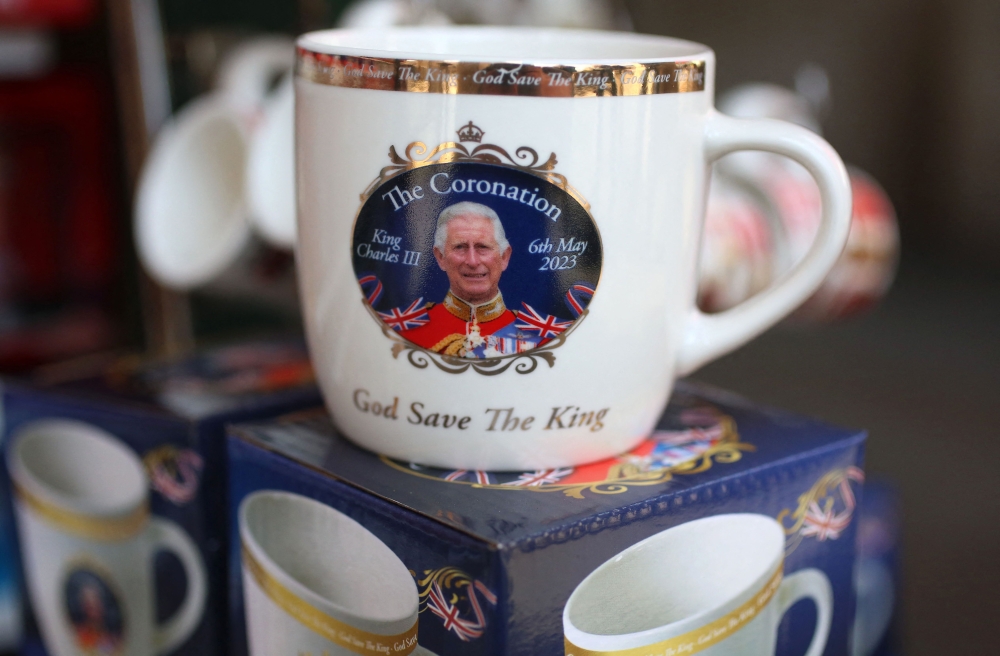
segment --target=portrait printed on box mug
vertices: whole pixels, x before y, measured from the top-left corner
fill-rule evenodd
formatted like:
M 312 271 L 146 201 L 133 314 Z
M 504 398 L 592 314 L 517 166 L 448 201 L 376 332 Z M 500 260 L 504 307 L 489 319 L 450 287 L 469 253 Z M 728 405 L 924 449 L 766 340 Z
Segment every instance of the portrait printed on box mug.
M 76 643 L 83 653 L 98 656 L 112 656 L 123 650 L 125 629 L 122 604 L 108 581 L 96 568 L 84 564 L 76 567 L 67 575 L 64 590 L 65 611 L 71 625 Z
M 469 149 L 460 143 L 447 143 L 432 151 L 450 150 L 453 156 L 407 162 L 398 173 L 380 178 L 373 186 L 356 220 L 352 244 L 354 269 L 366 299 L 384 326 L 415 347 L 445 357 L 480 360 L 514 356 L 551 344 L 582 318 L 595 291 L 601 271 L 602 251 L 598 231 L 589 211 L 560 175 L 547 174 L 556 164 L 554 156 L 540 166 L 535 151 L 521 147 L 513 157 L 500 147 L 486 144 Z M 458 131 L 460 141 L 479 143 L 484 132 L 471 122 Z M 426 152 L 423 144 L 411 144 L 406 154 Z

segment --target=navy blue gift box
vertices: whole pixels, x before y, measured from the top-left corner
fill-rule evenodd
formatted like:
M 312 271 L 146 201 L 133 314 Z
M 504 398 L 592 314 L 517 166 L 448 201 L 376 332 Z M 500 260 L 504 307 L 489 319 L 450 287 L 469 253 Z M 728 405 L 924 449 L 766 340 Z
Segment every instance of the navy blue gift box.
M 861 656 L 892 656 L 899 653 L 900 636 L 898 635 L 900 582 L 901 519 L 899 491 L 890 481 L 877 479 L 867 481 L 864 501 L 859 519 L 858 538 L 858 564 L 856 570 L 856 585 L 858 593 L 858 605 L 854 637 L 854 654 Z
M 513 473 L 433 469 L 368 453 L 338 435 L 324 410 L 306 411 L 274 420 L 230 427 L 230 654 L 244 656 L 247 646 L 237 508 L 248 495 L 263 490 L 286 491 L 314 499 L 355 520 L 390 548 L 409 570 L 419 595 L 419 646 L 439 655 L 483 655 L 554 656 L 564 654 L 562 615 L 567 599 L 581 581 L 601 564 L 645 538 L 699 518 L 727 513 L 755 513 L 773 517 L 785 532 L 785 575 L 816 567 L 829 579 L 833 594 L 832 620 L 825 655 L 848 654 L 855 611 L 854 581 L 856 518 L 864 476 L 862 468 L 865 434 L 753 404 L 723 391 L 681 382 L 654 434 L 631 453 L 582 467 Z M 783 617 L 777 633 L 777 655 L 803 654 L 814 634 L 817 612 L 812 601 L 799 601 Z
M 212 349 L 183 360 L 168 362 L 117 361 L 114 365 L 84 374 L 75 373 L 44 384 L 6 381 L 2 389 L 4 450 L 9 467 L 13 444 L 34 425 L 55 420 L 63 425 L 91 427 L 94 433 L 109 436 L 140 458 L 149 483 L 148 504 L 152 517 L 170 521 L 188 535 L 204 561 L 208 587 L 203 614 L 188 637 L 169 654 L 215 656 L 225 651 L 226 631 L 226 463 L 224 426 L 230 422 L 262 419 L 318 404 L 321 400 L 314 383 L 307 352 L 300 339 L 246 342 Z M 152 561 L 157 620 L 161 623 L 172 615 L 186 595 L 188 583 L 177 557 L 160 551 Z M 102 635 L 91 636 L 92 645 L 79 645 L 81 653 L 103 653 L 120 643 L 129 630 L 129 607 L 112 609 L 124 619 Z M 99 564 L 105 580 L 95 583 L 110 595 L 123 588 L 113 562 Z M 24 649 L 34 653 L 46 652 L 36 617 L 29 623 Z M 19 494 L 6 478 L 3 487 L 16 500 Z M 104 599 L 105 611 L 122 600 Z M 77 637 L 85 635 L 72 616 Z

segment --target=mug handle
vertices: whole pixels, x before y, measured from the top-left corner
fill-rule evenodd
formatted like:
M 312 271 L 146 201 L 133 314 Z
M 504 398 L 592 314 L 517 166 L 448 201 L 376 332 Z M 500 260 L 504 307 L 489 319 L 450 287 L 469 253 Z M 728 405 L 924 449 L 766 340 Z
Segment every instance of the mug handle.
M 278 78 L 288 74 L 293 69 L 295 61 L 295 42 L 286 36 L 261 36 L 239 45 L 221 62 L 217 76 L 217 86 L 222 95 L 240 111 L 252 116 L 259 112 L 261 105 L 271 92 L 271 84 Z
M 821 656 L 826 646 L 831 625 L 833 602 L 832 588 L 826 575 L 818 569 L 808 568 L 785 577 L 777 593 L 778 611 L 779 618 L 796 602 L 807 597 L 814 600 L 817 610 L 816 628 L 811 642 L 805 656 Z
M 154 629 L 154 653 L 163 654 L 173 650 L 179 644 L 189 637 L 202 618 L 207 595 L 206 570 L 201 554 L 188 535 L 172 521 L 154 517 L 150 519 L 149 529 L 155 549 L 162 549 L 173 553 L 178 556 L 184 567 L 187 581 L 187 593 L 184 601 L 174 615 Z
M 706 163 L 710 163 L 726 154 L 741 150 L 762 150 L 789 157 L 805 167 L 818 184 L 822 207 L 822 217 L 816 240 L 803 260 L 769 288 L 732 308 L 718 314 L 705 314 L 696 307 L 691 310 L 678 354 L 677 373 L 682 376 L 749 341 L 790 313 L 817 289 L 836 262 L 846 243 L 851 221 L 852 196 L 848 175 L 841 159 L 825 140 L 802 127 L 786 122 L 768 119 L 735 119 L 712 110 L 706 123 L 704 139 Z

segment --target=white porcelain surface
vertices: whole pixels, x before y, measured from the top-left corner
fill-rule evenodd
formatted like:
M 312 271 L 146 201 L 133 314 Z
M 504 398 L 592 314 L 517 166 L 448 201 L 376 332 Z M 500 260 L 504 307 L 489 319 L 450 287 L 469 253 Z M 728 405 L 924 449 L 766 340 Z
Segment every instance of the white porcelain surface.
M 802 128 L 774 121 L 740 121 L 722 116 L 712 109 L 715 63 L 713 51 L 691 42 L 628 34 L 504 29 L 413 28 L 365 32 L 331 31 L 303 36 L 299 44 L 322 52 L 375 57 L 584 65 L 705 59 L 707 84 L 702 92 L 616 97 L 565 98 L 434 94 L 337 87 L 296 79 L 296 158 L 298 205 L 297 263 L 311 354 L 329 411 L 344 434 L 364 447 L 405 460 L 449 468 L 523 470 L 582 464 L 624 452 L 646 437 L 668 401 L 674 379 L 741 345 L 789 313 L 817 287 L 843 247 L 850 219 L 850 191 L 843 165 L 828 144 Z M 603 271 L 587 317 L 555 353 L 554 367 L 542 363 L 528 376 L 509 370 L 497 376 L 446 373 L 431 365 L 421 370 L 393 354 L 390 343 L 365 308 L 351 261 L 351 241 L 360 194 L 389 162 L 386 151 L 419 141 L 432 146 L 454 140 L 457 128 L 471 121 L 487 132 L 486 141 L 511 150 L 530 145 L 544 158 L 555 152 L 559 171 L 588 202 L 603 243 Z M 748 148 L 765 149 L 799 159 L 815 174 L 824 190 L 825 224 L 814 250 L 797 270 L 770 290 L 725 313 L 708 317 L 695 309 L 696 273 L 710 162 L 728 152 Z M 545 429 L 555 408 L 569 405 L 586 411 L 608 409 L 603 428 Z M 470 418 L 464 431 L 410 424 L 404 417 L 414 401 L 430 412 Z M 489 431 L 489 408 L 512 408 L 517 417 L 536 417 L 530 430 Z M 399 418 L 394 421 L 359 410 L 352 395 L 360 388 L 384 404 L 398 398 Z

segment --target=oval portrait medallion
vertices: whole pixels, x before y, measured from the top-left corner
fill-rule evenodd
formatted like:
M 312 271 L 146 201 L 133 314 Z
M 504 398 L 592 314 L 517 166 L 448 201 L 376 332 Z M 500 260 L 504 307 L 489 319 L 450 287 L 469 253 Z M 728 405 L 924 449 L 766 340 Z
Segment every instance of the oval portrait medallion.
M 439 368 L 454 367 L 459 363 L 521 356 L 559 346 L 585 314 L 598 285 L 602 264 L 602 247 L 596 225 L 585 204 L 561 176 L 550 173 L 556 157 L 539 166 L 536 152 L 522 147 L 505 165 L 499 146 L 481 145 L 471 149 L 452 142 L 438 147 L 458 151 L 458 157 L 406 161 L 399 172 L 374 182 L 356 220 L 352 243 L 352 263 L 364 297 L 386 334 L 398 338 L 405 347 L 434 356 Z M 475 370 L 488 373 L 490 365 L 479 364 Z

